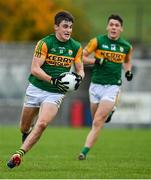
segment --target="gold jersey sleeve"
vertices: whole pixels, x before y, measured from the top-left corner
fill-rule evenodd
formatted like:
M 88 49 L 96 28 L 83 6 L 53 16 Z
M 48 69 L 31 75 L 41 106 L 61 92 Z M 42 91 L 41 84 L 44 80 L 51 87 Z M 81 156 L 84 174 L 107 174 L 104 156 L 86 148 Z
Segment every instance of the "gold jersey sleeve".
M 98 39 L 94 38 L 93 39 L 92 38 L 86 46 L 85 49 L 90 55 L 93 51 L 96 51 L 98 44 L 97 40 Z
M 79 48 L 74 60 L 76 62 L 74 63 L 82 62 L 82 47 Z
M 40 40 L 37 44 L 34 51 L 34 56 L 38 58 L 46 59 L 48 51 L 46 43 L 44 41 Z

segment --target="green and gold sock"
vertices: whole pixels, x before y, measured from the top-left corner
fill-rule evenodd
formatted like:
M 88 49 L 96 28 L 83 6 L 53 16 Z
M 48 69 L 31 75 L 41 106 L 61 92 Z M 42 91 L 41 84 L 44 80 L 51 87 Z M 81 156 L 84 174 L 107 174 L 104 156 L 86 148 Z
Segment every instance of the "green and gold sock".
M 90 149 L 89 147 L 84 147 L 81 152 L 83 154 L 86 156 Z
M 22 149 L 18 149 L 20 150 L 16 151 L 16 154 L 18 154 L 22 157 L 26 152 Z

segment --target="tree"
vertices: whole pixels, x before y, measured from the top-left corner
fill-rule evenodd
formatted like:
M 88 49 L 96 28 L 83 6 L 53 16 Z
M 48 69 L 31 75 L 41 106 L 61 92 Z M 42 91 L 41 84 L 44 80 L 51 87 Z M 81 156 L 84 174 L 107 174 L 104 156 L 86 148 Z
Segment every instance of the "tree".
M 85 26 L 84 14 L 82 10 L 77 7 L 73 7 L 72 1 L 70 0 L 15 0 L 8 0 L 6 1 L 0 1 L 0 20 L 1 18 L 0 27 L 0 34 L 1 32 L 0 40 L 3 41 L 32 41 L 37 40 L 42 37 L 53 32 L 53 23 L 54 16 L 58 11 L 63 10 L 69 10 L 76 17 L 75 28 L 73 32 L 73 35 L 81 41 L 84 37 L 88 38 L 89 32 L 88 23 L 87 21 L 87 26 Z

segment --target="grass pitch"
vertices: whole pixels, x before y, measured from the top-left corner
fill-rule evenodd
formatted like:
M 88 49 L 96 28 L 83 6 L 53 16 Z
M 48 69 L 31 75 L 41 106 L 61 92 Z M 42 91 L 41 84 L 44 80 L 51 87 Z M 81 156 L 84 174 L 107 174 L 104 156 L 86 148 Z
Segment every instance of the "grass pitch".
M 99 179 L 130 179 L 151 179 L 151 133 L 150 129 L 139 130 L 139 129 L 132 130 L 122 129 L 112 129 L 104 128 L 97 142 L 88 155 L 87 160 L 78 162 L 77 157 L 84 143 L 87 134 L 89 130 L 88 128 L 75 129 L 71 128 L 51 127 L 47 128 L 40 140 L 24 157 L 22 163 L 19 167 L 12 169 L 7 168 L 6 164 L 12 153 L 16 151 L 20 147 L 21 141 L 20 133 L 17 127 L 4 127 L 0 126 L 0 178 L 3 179 Z

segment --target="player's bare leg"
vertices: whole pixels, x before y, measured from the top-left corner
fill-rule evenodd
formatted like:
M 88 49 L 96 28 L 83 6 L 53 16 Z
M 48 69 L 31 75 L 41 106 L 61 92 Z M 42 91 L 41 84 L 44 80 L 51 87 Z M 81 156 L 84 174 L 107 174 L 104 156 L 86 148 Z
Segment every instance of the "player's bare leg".
M 38 113 L 39 109 L 40 108 L 34 107 L 23 107 L 21 115 L 20 124 L 20 129 L 22 133 L 22 141 L 23 143 L 29 134 L 31 132 L 34 120 Z
M 115 104 L 112 110 L 109 114 L 105 122 L 105 123 L 109 123 L 111 120 L 113 115 L 117 108 L 118 103 L 120 98 L 120 90 L 116 97 Z
M 82 160 L 86 159 L 86 156 L 90 149 L 91 148 L 92 148 L 96 141 L 99 135 L 101 130 L 103 127 L 104 123 L 107 118 L 109 113 L 112 109 L 114 105 L 114 102 L 108 101 L 101 101 L 96 109 L 96 106 L 93 104 L 91 104 L 91 107 L 92 113 L 94 116 L 93 120 L 92 127 L 86 139 L 84 147 L 81 152 L 78 158 L 80 159 L 78 160 Z
M 111 120 L 113 115 L 116 110 L 116 106 L 114 106 L 112 110 L 109 114 L 105 122 L 105 123 L 109 123 Z
M 45 103 L 44 103 L 41 108 L 39 114 L 39 116 L 34 128 L 25 141 L 21 147 L 21 149 L 22 149 L 26 152 L 31 149 L 33 145 L 37 142 L 40 137 L 45 129 L 48 125 L 48 123 L 52 121 L 56 115 L 57 111 L 58 113 L 58 108 L 55 104 Z
M 48 103 L 44 103 L 41 108 L 41 109 L 39 113 L 39 117 L 32 131 L 28 136 L 20 148 L 11 158 L 8 162 L 7 165 L 9 168 L 13 168 L 17 166 L 21 163 L 22 156 L 28 151 L 31 149 L 34 144 L 38 141 L 46 127 L 48 126 L 49 122 L 51 122 L 54 118 L 55 117 L 57 112 L 58 112 L 58 108 L 57 105 Z

